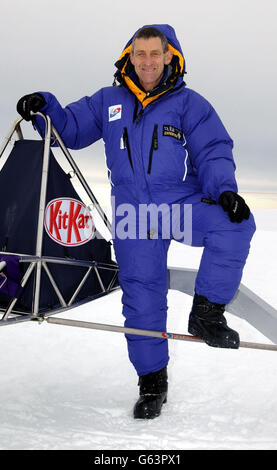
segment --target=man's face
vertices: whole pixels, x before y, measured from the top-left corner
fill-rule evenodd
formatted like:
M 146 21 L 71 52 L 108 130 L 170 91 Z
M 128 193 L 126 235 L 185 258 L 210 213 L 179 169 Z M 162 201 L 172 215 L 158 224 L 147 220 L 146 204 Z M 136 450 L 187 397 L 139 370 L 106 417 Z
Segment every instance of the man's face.
M 164 66 L 170 64 L 173 53 L 169 50 L 164 54 L 160 37 L 153 37 L 148 39 L 142 38 L 135 39 L 134 50 L 132 54 L 131 52 L 130 58 L 140 82 L 146 91 L 150 91 L 158 84 L 162 77 L 164 70 Z

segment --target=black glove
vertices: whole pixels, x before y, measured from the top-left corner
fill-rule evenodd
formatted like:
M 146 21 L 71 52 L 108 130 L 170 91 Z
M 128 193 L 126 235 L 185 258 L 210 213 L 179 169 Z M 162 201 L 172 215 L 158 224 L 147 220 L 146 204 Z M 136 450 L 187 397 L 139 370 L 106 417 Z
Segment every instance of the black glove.
M 231 222 L 235 222 L 240 223 L 245 219 L 249 219 L 250 214 L 250 210 L 242 197 L 236 193 L 229 191 L 225 191 L 220 195 L 219 200 L 219 204 L 223 207 L 224 211 L 228 213 Z
M 31 117 L 30 113 L 31 111 L 35 112 L 39 111 L 42 107 L 46 105 L 46 102 L 43 96 L 39 93 L 35 93 L 27 95 L 26 95 L 21 98 L 20 99 L 17 104 L 17 111 L 26 121 L 30 121 Z

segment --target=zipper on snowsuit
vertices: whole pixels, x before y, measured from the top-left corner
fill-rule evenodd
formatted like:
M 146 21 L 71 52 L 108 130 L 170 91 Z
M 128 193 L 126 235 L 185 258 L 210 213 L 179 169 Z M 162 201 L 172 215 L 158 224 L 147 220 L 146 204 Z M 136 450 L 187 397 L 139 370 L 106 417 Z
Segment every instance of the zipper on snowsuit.
M 133 165 L 130 148 L 128 134 L 127 129 L 128 128 L 124 127 L 122 138 L 122 143 L 124 144 L 120 147 L 123 149 L 127 149 L 128 157 L 132 170 L 133 172 L 134 170 Z
M 157 132 L 158 126 L 159 125 L 155 124 L 153 133 L 152 140 L 149 157 L 149 161 L 147 173 L 150 174 L 151 172 L 152 165 L 153 151 L 158 149 L 158 134 Z

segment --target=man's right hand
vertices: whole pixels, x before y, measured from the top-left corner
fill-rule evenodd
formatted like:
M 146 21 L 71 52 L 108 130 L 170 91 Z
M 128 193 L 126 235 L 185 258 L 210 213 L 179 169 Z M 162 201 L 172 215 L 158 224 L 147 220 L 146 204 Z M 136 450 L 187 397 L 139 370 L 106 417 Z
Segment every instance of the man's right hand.
M 33 112 L 37 112 L 46 105 L 46 102 L 43 96 L 39 93 L 32 93 L 34 94 L 29 94 L 24 96 L 18 101 L 17 106 L 17 111 L 26 121 L 30 121 L 32 116 L 30 115 L 31 111 Z

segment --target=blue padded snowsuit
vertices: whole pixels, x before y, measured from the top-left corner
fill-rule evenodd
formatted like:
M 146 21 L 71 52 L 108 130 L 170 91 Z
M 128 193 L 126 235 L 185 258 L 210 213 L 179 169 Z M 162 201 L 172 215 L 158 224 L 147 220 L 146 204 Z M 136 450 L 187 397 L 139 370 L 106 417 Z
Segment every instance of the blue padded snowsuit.
M 217 202 L 221 193 L 227 190 L 237 192 L 234 163 L 232 153 L 233 142 L 212 106 L 201 96 L 184 85 L 183 78 L 185 64 L 182 51 L 173 28 L 168 25 L 153 25 L 165 34 L 174 55 L 170 66 L 166 67 L 164 75 L 159 85 L 148 94 L 141 88 L 129 59 L 132 38 L 127 44 L 116 64 L 117 70 L 116 77 L 120 85 L 102 88 L 90 97 L 85 97 L 63 108 L 52 94 L 43 92 L 47 105 L 41 110 L 49 115 L 67 147 L 73 149 L 78 149 L 88 146 L 100 138 L 104 139 L 108 171 L 115 203 L 113 222 L 115 228 L 126 213 L 116 210 L 129 202 L 137 211 L 140 204 L 166 204 L 169 208 L 169 215 L 174 204 L 180 204 L 180 230 L 187 222 L 184 207 L 191 207 L 191 240 L 181 239 L 177 240 L 204 247 L 195 287 L 196 292 L 214 302 L 226 304 L 231 301 L 239 285 L 255 227 L 253 216 L 239 224 L 232 223 L 220 205 L 206 203 L 210 200 Z M 156 224 L 147 226 L 147 237 L 141 238 L 135 236 L 124 239 L 114 230 L 114 247 L 119 269 L 119 280 L 123 293 L 122 300 L 125 326 L 153 330 L 166 331 L 168 279 L 167 274 L 167 253 L 173 234 L 166 238 L 161 237 L 160 217 Z M 159 370 L 167 365 L 169 359 L 167 339 L 126 335 L 130 359 L 139 376 Z M 136 219 L 133 224 L 136 235 L 138 227 Z

